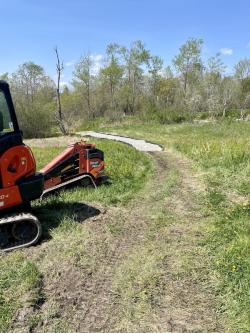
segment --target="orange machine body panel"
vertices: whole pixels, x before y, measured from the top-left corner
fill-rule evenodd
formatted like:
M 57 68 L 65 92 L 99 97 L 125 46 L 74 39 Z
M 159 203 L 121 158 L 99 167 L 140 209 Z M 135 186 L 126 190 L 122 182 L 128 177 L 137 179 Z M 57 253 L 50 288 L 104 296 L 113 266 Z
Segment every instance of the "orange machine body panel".
M 22 204 L 22 198 L 18 186 L 16 185 L 18 180 L 30 176 L 34 174 L 36 169 L 36 164 L 31 149 L 24 145 L 19 145 L 9 149 L 0 156 L 0 173 L 1 177 L 0 200 L 0 210 L 15 206 Z
M 98 181 L 98 179 L 104 176 L 104 163 L 103 159 L 102 152 L 95 148 L 95 144 L 90 144 L 83 142 L 78 142 L 71 145 L 67 148 L 40 171 L 40 172 L 44 174 L 45 181 L 44 186 L 45 190 L 46 190 L 62 183 L 72 178 L 85 174 L 91 175 L 94 181 Z

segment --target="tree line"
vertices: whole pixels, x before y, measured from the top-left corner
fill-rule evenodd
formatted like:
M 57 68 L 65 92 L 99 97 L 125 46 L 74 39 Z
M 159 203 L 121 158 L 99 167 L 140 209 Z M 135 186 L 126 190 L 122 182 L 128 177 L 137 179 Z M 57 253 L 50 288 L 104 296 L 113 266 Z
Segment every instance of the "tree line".
M 57 62 L 56 67 L 58 75 L 56 84 L 45 72 L 43 67 L 32 62 L 25 62 L 13 73 L 5 73 L 0 77 L 10 83 L 13 97 L 19 120 L 26 136 L 33 137 L 49 135 L 58 128 L 65 134 L 80 125 L 84 121 L 93 120 L 99 117 L 107 117 L 112 120 L 132 115 L 136 115 L 144 121 L 157 121 L 164 123 L 191 121 L 198 116 L 213 117 L 226 117 L 229 110 L 235 109 L 240 110 L 240 117 L 244 118 L 246 110 L 250 108 L 250 59 L 243 59 L 235 65 L 233 73 L 229 75 L 219 53 L 204 61 L 202 57 L 203 39 L 190 38 L 181 47 L 169 66 L 164 67 L 163 59 L 156 55 L 151 54 L 142 41 L 135 41 L 128 47 L 113 43 L 107 46 L 102 66 L 95 72 L 96 62 L 91 53 L 81 57 L 75 65 L 70 88 L 66 86 L 60 88 L 60 79 L 64 69 L 63 64 L 56 49 Z

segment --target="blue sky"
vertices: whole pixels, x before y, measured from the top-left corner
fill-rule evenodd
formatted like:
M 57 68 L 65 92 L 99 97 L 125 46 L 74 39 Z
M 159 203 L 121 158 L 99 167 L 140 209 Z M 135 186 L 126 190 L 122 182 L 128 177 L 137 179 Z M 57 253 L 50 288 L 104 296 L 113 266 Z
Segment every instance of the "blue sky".
M 211 0 L 207 1 L 197 0 L 177 0 L 173 1 L 167 0 L 102 0 L 60 0 L 0 0 L 0 20 L 1 36 L 0 73 L 7 72 L 13 72 L 21 63 L 30 60 L 43 66 L 48 74 L 53 77 L 55 73 L 55 56 L 52 50 L 56 44 L 66 66 L 63 81 L 70 81 L 73 64 L 83 54 L 89 52 L 94 54 L 98 66 L 105 51 L 106 45 L 111 42 L 116 42 L 123 45 L 128 45 L 131 41 L 139 39 L 143 40 L 152 53 L 161 56 L 164 60 L 166 65 L 170 64 L 173 57 L 177 53 L 180 46 L 190 37 L 201 37 L 205 41 L 203 54 L 206 59 L 222 49 L 222 57 L 230 72 L 235 63 L 242 58 L 250 56 L 250 0 Z

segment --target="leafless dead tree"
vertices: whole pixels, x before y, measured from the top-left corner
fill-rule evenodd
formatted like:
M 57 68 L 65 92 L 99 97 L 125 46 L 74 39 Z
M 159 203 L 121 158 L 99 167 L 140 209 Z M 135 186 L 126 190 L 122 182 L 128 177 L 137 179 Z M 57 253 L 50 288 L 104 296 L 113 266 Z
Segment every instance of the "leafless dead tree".
M 59 127 L 63 135 L 67 135 L 68 134 L 65 126 L 61 103 L 60 84 L 61 79 L 61 75 L 63 71 L 64 67 L 63 63 L 60 59 L 59 56 L 58 49 L 59 48 L 55 47 L 55 51 L 57 60 L 56 66 L 57 76 L 57 108 L 56 119 Z

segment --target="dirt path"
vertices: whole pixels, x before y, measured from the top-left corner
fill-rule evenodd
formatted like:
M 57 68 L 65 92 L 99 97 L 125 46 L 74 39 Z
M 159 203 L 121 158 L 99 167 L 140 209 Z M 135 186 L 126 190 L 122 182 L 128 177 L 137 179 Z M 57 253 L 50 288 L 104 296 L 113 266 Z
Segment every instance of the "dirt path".
M 39 321 L 30 332 L 104 332 L 155 332 L 164 333 L 177 332 L 225 332 L 220 324 L 215 311 L 216 300 L 208 278 L 206 277 L 207 255 L 202 243 L 203 237 L 202 230 L 207 218 L 203 215 L 198 198 L 203 188 L 191 168 L 190 164 L 179 156 L 170 151 L 150 153 L 155 163 L 155 171 L 152 178 L 134 200 L 126 208 L 102 207 L 94 205 L 102 211 L 100 215 L 87 219 L 84 225 L 88 230 L 91 241 L 85 245 L 84 250 L 92 261 L 87 264 L 82 264 L 80 256 L 72 261 L 66 263 L 60 262 L 60 246 L 46 243 L 34 249 L 27 249 L 27 256 L 32 255 L 43 274 L 43 281 L 42 292 L 44 300 L 39 306 L 18 317 L 12 328 L 12 332 L 26 332 L 24 328 L 30 318 L 39 318 Z M 153 296 L 155 302 L 149 317 L 143 316 L 143 312 L 137 321 L 126 314 L 130 311 L 124 305 L 122 297 L 116 293 L 117 275 L 121 266 L 129 264 L 131 256 L 143 250 L 151 233 L 152 222 L 160 211 L 167 221 L 166 226 L 156 234 L 155 242 L 167 247 L 167 254 L 164 259 L 164 273 L 161 277 L 160 286 Z M 56 258 L 50 266 L 46 262 L 46 258 Z M 129 322 L 120 325 L 124 318 Z M 175 181 L 170 180 L 175 174 Z

